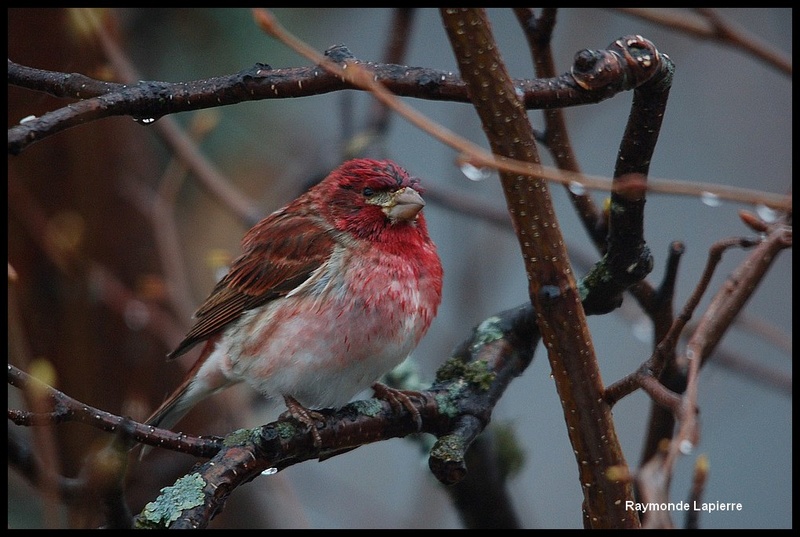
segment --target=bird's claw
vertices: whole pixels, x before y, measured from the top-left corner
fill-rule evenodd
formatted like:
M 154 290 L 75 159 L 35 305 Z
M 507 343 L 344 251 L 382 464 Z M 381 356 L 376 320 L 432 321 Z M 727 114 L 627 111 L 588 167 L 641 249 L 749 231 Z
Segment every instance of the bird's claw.
M 409 390 L 401 390 L 393 388 L 379 382 L 375 382 L 372 386 L 375 396 L 388 402 L 392 405 L 393 410 L 398 411 L 404 408 L 410 412 L 417 427 L 418 432 L 422 430 L 422 419 L 419 411 L 410 399 L 410 396 L 421 396 L 420 392 Z
M 309 427 L 313 442 L 314 448 L 320 448 L 322 444 L 321 436 L 318 430 L 318 424 L 323 423 L 325 418 L 322 414 L 313 410 L 306 408 L 293 397 L 289 395 L 285 395 L 284 400 L 288 410 L 280 417 L 290 417 Z

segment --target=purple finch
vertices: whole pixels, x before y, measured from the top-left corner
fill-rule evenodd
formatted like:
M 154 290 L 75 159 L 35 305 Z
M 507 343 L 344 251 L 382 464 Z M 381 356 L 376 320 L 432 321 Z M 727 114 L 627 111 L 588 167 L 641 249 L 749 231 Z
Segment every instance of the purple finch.
M 178 357 L 200 342 L 204 343 L 201 354 L 184 381 L 146 422 L 166 429 L 176 424 L 198 401 L 236 383 L 245 382 L 269 399 L 284 398 L 293 415 L 304 408 L 340 407 L 402 361 L 415 348 L 431 324 L 441 300 L 443 270 L 436 249 L 429 236 L 421 210 L 424 205 L 418 180 L 390 160 L 354 159 L 343 164 L 306 193 L 256 224 L 242 239 L 243 251 L 197 312 L 195 324 L 169 357 Z

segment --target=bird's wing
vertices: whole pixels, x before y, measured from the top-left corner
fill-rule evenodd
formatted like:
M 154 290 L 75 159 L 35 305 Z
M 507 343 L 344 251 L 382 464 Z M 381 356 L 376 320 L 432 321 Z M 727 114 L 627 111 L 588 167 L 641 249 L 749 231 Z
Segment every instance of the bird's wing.
M 307 280 L 312 273 L 329 259 L 335 245 L 333 236 L 320 220 L 306 213 L 292 213 L 283 211 L 272 214 L 253 227 L 243 239 L 244 253 L 234 260 L 227 274 L 217 285 L 195 314 L 196 322 L 184 339 L 168 357 L 173 358 L 181 355 L 198 342 L 205 340 L 218 332 L 245 312 L 287 294 Z

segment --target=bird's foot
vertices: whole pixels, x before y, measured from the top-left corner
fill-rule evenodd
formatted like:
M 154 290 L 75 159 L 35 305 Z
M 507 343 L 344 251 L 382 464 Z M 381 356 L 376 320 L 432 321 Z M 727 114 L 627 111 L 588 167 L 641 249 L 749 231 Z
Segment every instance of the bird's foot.
M 379 382 L 375 382 L 372 386 L 375 396 L 388 402 L 392 405 L 393 410 L 398 411 L 404 408 L 410 412 L 417 427 L 417 431 L 422 431 L 422 419 L 419 411 L 409 397 L 421 397 L 421 392 L 410 390 L 401 390 L 393 388 Z
M 313 444 L 315 448 L 320 448 L 322 443 L 320 434 L 318 430 L 318 424 L 324 423 L 325 417 L 320 413 L 305 407 L 293 397 L 289 395 L 284 395 L 284 400 L 288 410 L 280 416 L 283 418 L 290 417 L 309 427 L 310 433 L 313 440 Z

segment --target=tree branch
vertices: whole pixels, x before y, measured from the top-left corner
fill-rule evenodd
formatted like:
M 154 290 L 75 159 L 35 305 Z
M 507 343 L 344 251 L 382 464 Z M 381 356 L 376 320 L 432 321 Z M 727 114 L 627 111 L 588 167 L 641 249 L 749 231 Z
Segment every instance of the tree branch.
M 591 527 L 639 527 L 638 515 L 624 508 L 625 500 L 632 500 L 632 487 L 628 481 L 609 479 L 607 472 L 609 467 L 626 467 L 625 459 L 618 442 L 609 407 L 602 399 L 602 384 L 583 309 L 546 185 L 535 174 L 539 159 L 530 124 L 497 48 L 484 12 L 476 9 L 443 9 L 441 14 L 463 78 L 468 83 L 471 97 L 493 151 L 497 155 L 531 163 L 533 174 L 525 175 L 501 171 L 500 177 L 509 210 L 522 251 L 529 282 L 529 295 L 537 314 L 537 320 L 548 355 L 567 424 L 569 437 L 576 455 L 585 502 L 586 519 Z

